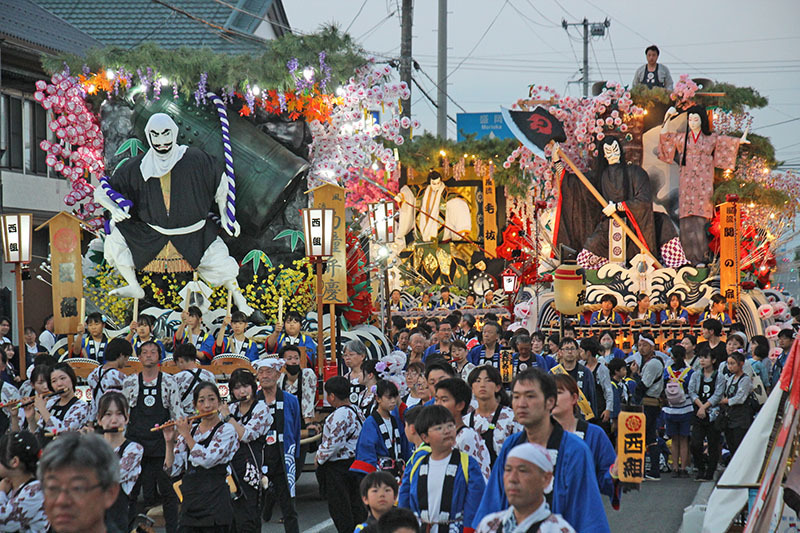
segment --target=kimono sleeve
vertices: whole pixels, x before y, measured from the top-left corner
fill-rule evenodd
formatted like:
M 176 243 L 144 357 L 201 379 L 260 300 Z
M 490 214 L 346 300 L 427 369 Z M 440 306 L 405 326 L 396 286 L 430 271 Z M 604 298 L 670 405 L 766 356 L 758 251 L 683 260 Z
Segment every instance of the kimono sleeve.
M 138 168 L 141 163 L 143 156 L 130 159 L 123 164 L 107 181 L 113 190 L 123 195 L 125 198 L 130 199 L 134 191 L 132 184 L 136 176 Z
M 714 157 L 714 167 L 724 169 L 734 169 L 741 139 L 728 136 L 718 135 L 715 140 Z
M 557 470 L 562 469 L 555 489 L 560 493 L 556 495 L 558 501 L 554 503 L 553 512 L 561 514 L 577 531 L 589 533 L 609 533 L 610 529 L 604 512 L 593 460 L 589 448 L 574 435 L 568 434 L 564 438 L 559 455 Z
M 463 513 L 464 532 L 469 533 L 474 531 L 474 527 L 470 525 L 474 523 L 478 506 L 486 487 L 481 471 L 481 466 L 474 458 L 470 457 L 468 463 L 468 472 L 469 478 L 467 482 L 467 494 Z
M 510 449 L 518 444 L 518 440 L 513 437 L 507 439 L 502 448 L 491 471 L 489 478 L 485 485 L 484 493 L 480 499 L 480 503 L 474 513 L 472 521 L 472 527 L 476 529 L 483 517 L 491 513 L 503 510 L 508 507 L 508 502 L 504 490 L 503 477 L 506 459 Z M 469 523 L 465 520 L 465 524 Z
M 291 435 L 290 443 L 294 443 L 294 455 L 298 460 L 300 456 L 300 444 L 301 420 L 299 404 L 295 396 L 285 392 L 284 399 L 285 411 L 287 415 L 284 420 L 285 431 L 284 436 L 285 444 L 288 435 Z
M 200 352 L 205 355 L 202 361 L 203 364 L 207 364 L 214 355 L 214 347 L 216 340 L 214 336 L 209 334 L 203 342 L 201 346 Z
M 246 355 L 250 361 L 254 361 L 259 358 L 258 347 L 257 342 L 252 341 L 248 348 Z
M 597 476 L 598 485 L 601 493 L 613 498 L 614 496 L 614 481 L 610 474 L 609 470 L 616 460 L 616 454 L 612 444 L 605 432 L 598 426 L 594 425 L 590 425 L 591 443 L 590 447 L 594 458 Z
M 675 152 L 682 153 L 683 143 L 685 133 L 661 133 L 659 137 L 658 158 L 662 161 L 669 164 L 673 163 Z
M 355 459 L 349 470 L 364 475 L 374 472 L 377 468 L 378 460 L 377 450 L 380 440 L 380 434 L 376 424 L 372 417 L 368 417 L 364 423 L 357 442 Z
M 212 439 L 206 447 L 196 441 L 194 446 L 190 451 L 188 456 L 191 463 L 196 467 L 211 468 L 218 465 L 229 463 L 232 459 L 239 447 L 239 442 L 237 434 L 231 425 L 225 424 L 218 429 L 213 435 Z
M 398 493 L 398 508 L 410 508 L 410 478 L 413 467 L 413 462 L 419 458 L 414 454 L 404 470 Z

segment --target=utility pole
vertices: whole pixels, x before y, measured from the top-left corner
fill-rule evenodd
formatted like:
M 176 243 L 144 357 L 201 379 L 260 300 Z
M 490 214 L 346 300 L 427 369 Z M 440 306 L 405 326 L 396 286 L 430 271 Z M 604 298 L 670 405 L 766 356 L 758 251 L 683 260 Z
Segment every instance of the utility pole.
M 401 29 L 401 47 L 400 70 L 400 78 L 402 82 L 405 82 L 410 90 L 412 86 L 412 34 L 413 12 L 413 0 L 402 0 Z M 411 98 L 404 103 L 401 116 L 411 118 Z M 404 128 L 401 133 L 406 139 L 409 135 L 409 128 Z
M 582 22 L 583 28 L 583 96 L 588 98 L 589 76 L 588 46 L 589 40 L 588 21 L 585 17 Z
M 580 22 L 570 23 L 562 19 L 562 27 L 569 33 L 569 26 L 582 26 L 583 30 L 583 61 L 582 74 L 583 96 L 588 98 L 589 92 L 589 60 L 588 55 L 590 37 L 599 36 L 604 36 L 606 28 L 610 27 L 610 20 L 606 18 L 603 22 L 595 22 L 591 23 L 585 18 Z
M 443 139 L 447 138 L 447 0 L 438 0 L 438 62 L 437 83 L 438 87 L 437 96 L 437 136 Z

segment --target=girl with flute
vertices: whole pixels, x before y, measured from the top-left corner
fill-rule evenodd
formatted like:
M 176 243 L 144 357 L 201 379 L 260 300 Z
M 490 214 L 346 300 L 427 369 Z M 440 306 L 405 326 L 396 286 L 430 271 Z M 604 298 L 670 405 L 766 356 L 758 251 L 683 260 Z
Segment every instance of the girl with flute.
M 41 416 L 37 425 L 40 438 L 46 443 L 53 439 L 44 435 L 48 433 L 56 434 L 68 431 L 78 431 L 89 422 L 90 418 L 89 404 L 78 399 L 75 394 L 77 379 L 75 372 L 67 363 L 57 363 L 53 368 L 50 374 L 49 386 L 51 391 L 60 393 L 48 400 L 41 396 L 36 396 L 33 406 L 26 407 L 26 419 L 34 406 Z
M 49 384 L 51 368 L 46 365 L 39 365 L 34 367 L 29 376 L 29 381 L 32 385 L 31 393 L 31 397 L 20 398 L 18 403 L 10 406 L 11 412 L 11 431 L 35 431 L 40 415 L 33 409 L 31 409 L 31 418 L 26 415 L 26 404 L 32 404 L 36 395 L 46 396 L 55 394 L 49 389 Z
M 239 438 L 233 426 L 221 420 L 216 414 L 222 403 L 218 389 L 214 383 L 203 382 L 194 389 L 193 397 L 195 408 L 203 416 L 194 426 L 185 418 L 178 419 L 175 424 L 164 428 L 163 432 L 166 443 L 166 455 L 163 468 L 173 477 L 183 475 L 180 490 L 183 495 L 179 522 L 180 530 L 186 533 L 218 531 L 227 531 L 233 523 L 233 512 L 229 487 L 227 483 L 227 468 L 239 447 Z
M 112 447 L 120 460 L 120 490 L 116 501 L 106 512 L 106 523 L 114 523 L 119 531 L 130 531 L 130 525 L 134 516 L 135 504 L 131 497 L 132 492 L 141 472 L 142 461 L 144 450 L 143 446 L 126 438 L 125 431 L 129 418 L 129 408 L 127 400 L 121 392 L 115 391 L 106 391 L 97 403 L 97 422 L 103 437 Z
M 228 385 L 235 403 L 220 406 L 220 414 L 235 430 L 239 440 L 239 448 L 233 458 L 231 464 L 238 488 L 239 497 L 233 501 L 234 519 L 234 530 L 238 533 L 259 533 L 261 529 L 260 504 L 262 488 L 261 480 L 263 473 L 263 451 L 265 440 L 273 419 L 265 402 L 257 399 L 257 385 L 255 377 L 249 370 L 240 368 L 235 370 L 231 375 Z

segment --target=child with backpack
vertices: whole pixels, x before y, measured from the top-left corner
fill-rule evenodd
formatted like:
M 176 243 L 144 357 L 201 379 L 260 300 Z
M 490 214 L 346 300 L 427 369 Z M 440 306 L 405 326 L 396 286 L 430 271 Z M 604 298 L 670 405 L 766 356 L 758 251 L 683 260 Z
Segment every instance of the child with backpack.
M 689 394 L 695 409 L 691 426 L 690 449 L 697 472 L 696 477 L 698 481 L 713 480 L 720 454 L 720 446 L 721 434 L 716 422 L 719 414 L 719 403 L 722 398 L 725 381 L 722 373 L 717 370 L 710 352 L 704 351 L 697 357 L 700 368 L 692 374 L 689 384 Z M 704 441 L 708 443 L 707 453 L 704 453 Z
M 664 371 L 666 405 L 662 409 L 665 416 L 667 437 L 672 439 L 670 451 L 673 463 L 673 478 L 688 477 L 690 425 L 694 415 L 692 404 L 688 391 L 688 387 L 693 370 L 685 361 L 685 349 L 680 345 L 676 345 L 672 347 L 671 353 L 673 361 Z

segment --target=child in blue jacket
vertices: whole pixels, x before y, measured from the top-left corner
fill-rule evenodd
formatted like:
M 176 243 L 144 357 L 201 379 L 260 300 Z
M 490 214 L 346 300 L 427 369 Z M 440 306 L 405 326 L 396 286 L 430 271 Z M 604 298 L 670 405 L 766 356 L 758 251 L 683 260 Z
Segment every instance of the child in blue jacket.
M 479 464 L 475 459 L 455 448 L 456 425 L 451 412 L 442 406 L 434 405 L 420 408 L 415 425 L 416 430 L 431 450 L 419 449 L 405 469 L 399 497 L 399 506 L 412 510 L 426 528 L 432 533 L 447 533 L 450 527 L 469 533 L 473 532 L 472 524 L 485 487 Z

